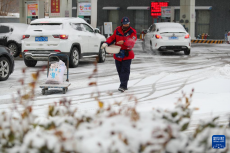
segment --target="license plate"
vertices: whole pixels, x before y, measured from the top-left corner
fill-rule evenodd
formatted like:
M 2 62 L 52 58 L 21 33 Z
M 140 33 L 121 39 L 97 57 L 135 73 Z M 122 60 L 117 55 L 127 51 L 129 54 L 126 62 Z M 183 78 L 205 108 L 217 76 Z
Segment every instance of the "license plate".
M 41 42 L 48 41 L 48 37 L 35 37 L 35 41 L 37 42 Z
M 169 40 L 178 40 L 178 37 L 172 36 L 173 37 L 169 37 Z

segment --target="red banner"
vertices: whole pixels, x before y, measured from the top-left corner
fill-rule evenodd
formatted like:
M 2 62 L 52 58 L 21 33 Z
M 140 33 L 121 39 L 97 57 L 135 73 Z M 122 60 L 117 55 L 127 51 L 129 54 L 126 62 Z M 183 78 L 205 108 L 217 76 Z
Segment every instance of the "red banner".
M 166 7 L 170 4 L 167 2 L 151 2 L 151 16 L 158 17 L 156 16 L 161 16 L 161 7 Z
M 60 13 L 60 0 L 51 0 L 51 13 Z

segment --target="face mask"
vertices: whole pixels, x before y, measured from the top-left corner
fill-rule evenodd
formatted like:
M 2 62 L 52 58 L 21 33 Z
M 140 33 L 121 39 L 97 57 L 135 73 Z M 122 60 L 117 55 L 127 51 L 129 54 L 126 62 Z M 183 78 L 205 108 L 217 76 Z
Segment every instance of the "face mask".
M 128 30 L 130 26 L 126 27 L 122 26 L 122 30 L 124 31 Z

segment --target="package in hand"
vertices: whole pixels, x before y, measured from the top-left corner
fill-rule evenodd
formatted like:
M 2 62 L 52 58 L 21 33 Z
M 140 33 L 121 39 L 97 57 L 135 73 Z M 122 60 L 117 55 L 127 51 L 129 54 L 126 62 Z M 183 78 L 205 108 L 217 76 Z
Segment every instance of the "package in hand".
M 121 47 L 116 45 L 110 45 L 109 47 L 105 47 L 106 52 L 112 54 L 116 54 L 120 52 Z

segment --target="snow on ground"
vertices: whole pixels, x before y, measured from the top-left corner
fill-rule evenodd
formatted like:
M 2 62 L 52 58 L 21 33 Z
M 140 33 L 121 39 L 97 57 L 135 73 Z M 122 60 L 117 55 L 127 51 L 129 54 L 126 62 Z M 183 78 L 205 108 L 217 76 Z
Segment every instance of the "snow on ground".
M 106 105 L 121 101 L 123 102 L 121 106 L 128 105 L 134 105 L 134 101 L 127 101 L 126 96 L 132 94 L 139 100 L 137 111 L 147 113 L 154 108 L 173 109 L 177 101 L 182 95 L 182 91 L 189 95 L 192 89 L 195 89 L 193 98 L 192 107 L 199 107 L 198 111 L 194 112 L 193 117 L 193 125 L 191 125 L 191 131 L 200 119 L 206 119 L 217 115 L 221 116 L 220 122 L 223 124 L 228 124 L 228 119 L 230 116 L 230 105 L 229 101 L 230 97 L 230 50 L 229 45 L 225 44 L 215 45 L 207 45 L 203 44 L 197 45 L 193 45 L 191 55 L 187 56 L 181 52 L 177 53 L 171 52 L 165 52 L 155 55 L 148 51 L 142 51 L 141 47 L 141 43 L 139 40 L 134 49 L 136 56 L 134 61 L 133 59 L 128 91 L 124 93 L 118 92 L 119 82 L 114 62 L 112 56 L 108 55 L 105 63 L 98 64 L 98 89 L 101 94 L 101 99 Z M 88 87 L 88 83 L 95 79 L 89 80 L 88 77 L 92 72 L 94 68 L 93 59 L 85 59 L 80 62 L 79 68 L 70 69 L 70 79 L 71 85 L 68 91 L 64 96 L 60 90 L 51 90 L 45 95 L 41 95 L 41 90 L 37 85 L 36 90 L 36 96 L 33 102 L 33 108 L 36 115 L 43 116 L 46 111 L 48 105 L 58 101 L 63 97 L 72 100 L 72 107 L 76 107 L 83 113 L 95 112 L 98 108 L 98 104 L 91 96 L 92 92 L 96 91 L 96 87 Z M 24 77 L 21 70 L 25 66 L 22 59 L 15 59 L 15 70 L 8 80 L 0 83 L 0 111 L 6 110 L 10 108 L 12 94 L 16 95 L 17 91 L 21 87 L 18 81 L 23 76 L 28 84 L 31 80 L 31 73 L 41 68 L 47 63 L 45 62 L 39 62 L 35 68 L 28 68 Z M 46 72 L 39 79 L 41 84 L 46 78 Z M 112 92 L 113 96 L 107 94 L 108 90 Z

